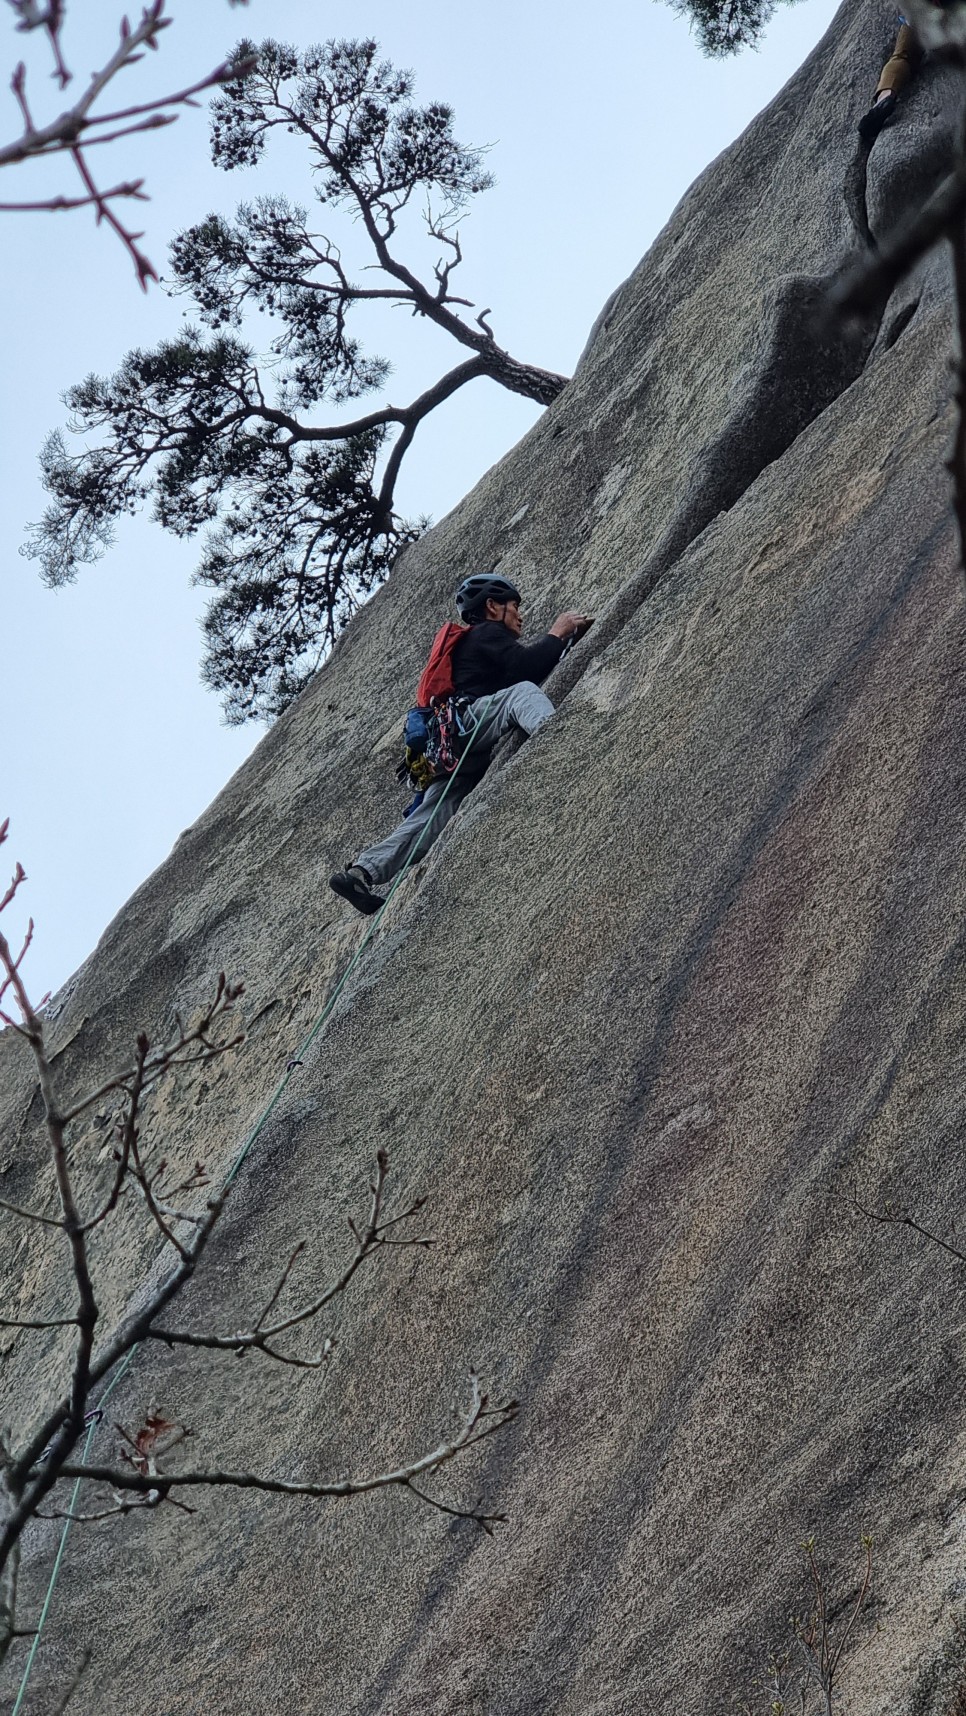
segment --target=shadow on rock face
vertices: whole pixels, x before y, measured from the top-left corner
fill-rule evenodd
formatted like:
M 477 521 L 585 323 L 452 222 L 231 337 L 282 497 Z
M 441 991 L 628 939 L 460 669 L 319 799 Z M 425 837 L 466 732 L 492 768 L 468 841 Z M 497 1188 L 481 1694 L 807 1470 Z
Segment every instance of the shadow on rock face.
M 688 490 L 646 564 L 627 583 L 595 629 L 594 650 L 599 653 L 710 521 L 736 504 L 760 473 L 789 448 L 799 434 L 856 380 L 871 357 L 892 346 L 908 326 L 922 301 L 949 293 L 948 262 L 944 245 L 924 260 L 893 293 L 889 302 L 862 318 L 843 321 L 828 314 L 828 277 L 792 273 L 773 280 L 766 290 L 759 333 L 734 383 L 733 402 L 726 421 L 696 461 Z M 869 245 L 879 240 L 921 206 L 953 167 L 963 124 L 963 87 L 960 69 L 928 62 L 871 150 L 859 143 L 842 191 L 854 222 Z M 565 693 L 580 675 L 587 657 L 579 652 L 572 666 L 563 669 L 555 683 Z
M 868 241 L 880 241 L 922 207 L 955 165 L 963 122 L 963 88 L 961 71 L 954 67 L 927 64 L 868 155 L 865 170 L 864 209 L 868 223 Z M 898 284 L 885 307 L 881 328 L 872 355 L 874 359 L 894 345 L 921 306 L 949 300 L 951 293 L 951 263 L 947 245 L 941 243 L 921 259 Z
M 870 145 L 855 134 L 855 146 L 843 181 L 843 198 L 861 243 L 872 249 L 926 201 L 955 164 L 962 127 L 962 78 L 958 68 L 928 62 L 899 104 L 897 111 Z
M 656 585 L 707 525 L 734 506 L 765 468 L 783 455 L 801 432 L 859 377 L 879 332 L 880 314 L 844 321 L 828 315 L 829 277 L 790 273 L 772 281 L 766 289 L 759 332 L 743 366 L 735 376 L 732 405 L 725 422 L 696 461 L 686 493 L 659 542 L 640 570 L 627 580 L 611 607 L 599 617 L 593 634 L 595 655 L 608 644 Z M 578 650 L 572 665 L 558 669 L 554 683 L 558 695 L 564 695 L 579 678 L 590 656 Z
M 762 470 L 789 447 L 798 434 L 854 381 L 862 369 L 875 335 L 878 320 L 842 322 L 828 316 L 827 278 L 791 274 L 771 282 L 766 294 L 760 331 L 753 354 L 736 381 L 734 403 L 726 423 L 699 463 L 687 517 L 674 521 L 680 542 L 673 545 L 674 558 L 716 514 L 733 506 Z

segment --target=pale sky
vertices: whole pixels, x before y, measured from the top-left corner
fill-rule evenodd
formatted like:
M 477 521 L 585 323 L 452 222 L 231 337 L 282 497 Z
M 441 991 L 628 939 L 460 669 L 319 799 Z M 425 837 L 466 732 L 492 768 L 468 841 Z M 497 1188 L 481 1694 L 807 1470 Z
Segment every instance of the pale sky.
M 112 551 L 64 591 L 42 589 L 35 563 L 18 556 L 24 526 L 44 509 L 36 457 L 47 431 L 63 424 L 62 391 L 91 371 L 110 372 L 132 345 L 150 346 L 176 326 L 186 307 L 154 287 L 143 296 L 117 240 L 85 212 L 0 216 L 8 261 L 1 286 L 7 384 L 3 428 L 3 746 L 0 761 L 0 819 L 11 817 L 11 839 L 0 855 L 0 884 L 20 857 L 30 877 L 19 898 L 38 926 L 25 972 L 34 1000 L 60 987 L 91 950 L 111 918 L 229 778 L 264 730 L 222 726 L 218 700 L 200 686 L 198 617 L 205 595 L 188 585 L 198 545 L 177 542 L 145 518 L 125 527 Z M 463 224 L 462 292 L 491 311 L 496 338 L 517 357 L 564 373 L 572 370 L 604 299 L 639 261 L 694 178 L 782 87 L 826 28 L 836 8 L 827 0 L 780 7 L 760 51 L 721 64 L 702 59 L 683 21 L 654 0 L 604 0 L 567 10 L 556 0 L 491 0 L 486 9 L 454 7 L 451 0 L 251 0 L 246 10 L 214 0 L 168 0 L 174 21 L 160 45 L 110 98 L 114 107 L 180 87 L 215 66 L 241 34 L 306 44 L 332 36 L 373 35 L 391 59 L 416 71 L 418 99 L 451 102 L 461 142 L 490 145 L 489 165 L 497 181 Z M 270 153 L 256 175 L 223 174 L 210 166 L 204 107 L 166 130 L 98 152 L 104 184 L 144 175 L 152 199 L 137 210 L 146 249 L 162 275 L 171 236 L 213 210 L 230 213 L 240 198 L 274 190 L 309 202 L 310 184 L 299 152 Z M 419 432 L 396 493 L 399 511 L 441 517 L 536 419 L 537 407 L 482 381 L 465 390 Z M 373 344 L 396 365 L 387 396 L 401 404 L 455 360 L 439 333 L 400 315 Z M 122 9 L 118 0 L 72 0 L 64 42 L 77 85 L 110 55 Z M 40 34 L 24 38 L 2 17 L 0 33 L 10 71 L 24 57 L 38 124 L 62 110 Z M 69 161 L 6 169 L 3 201 L 77 193 Z M 18 113 L 3 74 L 1 142 L 18 134 Z M 578 603 L 580 592 L 560 590 L 561 607 Z

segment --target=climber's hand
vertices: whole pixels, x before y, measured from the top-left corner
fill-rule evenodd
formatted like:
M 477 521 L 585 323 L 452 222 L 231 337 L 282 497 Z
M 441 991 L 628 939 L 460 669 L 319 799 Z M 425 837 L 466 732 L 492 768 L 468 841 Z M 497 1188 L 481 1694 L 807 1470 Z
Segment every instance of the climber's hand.
M 578 638 L 583 635 L 593 622 L 592 617 L 573 611 L 568 611 L 559 615 L 550 628 L 550 634 L 565 641 Z

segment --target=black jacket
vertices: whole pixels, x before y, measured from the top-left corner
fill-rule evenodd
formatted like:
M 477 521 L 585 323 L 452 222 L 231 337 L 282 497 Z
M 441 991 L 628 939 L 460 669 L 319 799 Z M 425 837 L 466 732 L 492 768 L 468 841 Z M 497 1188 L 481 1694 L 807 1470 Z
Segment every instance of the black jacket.
M 548 633 L 527 645 L 520 643 L 511 631 L 499 621 L 484 621 L 472 626 L 466 636 L 457 643 L 453 653 L 453 676 L 456 695 L 474 699 L 492 694 L 524 681 L 540 684 L 560 659 L 564 648 L 562 640 Z

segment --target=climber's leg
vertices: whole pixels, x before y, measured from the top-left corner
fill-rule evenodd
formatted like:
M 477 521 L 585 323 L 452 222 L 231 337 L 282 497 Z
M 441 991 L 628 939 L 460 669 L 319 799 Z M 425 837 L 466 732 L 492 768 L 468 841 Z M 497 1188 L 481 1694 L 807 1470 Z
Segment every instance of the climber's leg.
M 883 68 L 875 94 L 876 102 L 883 95 L 891 94 L 896 97 L 907 87 L 919 65 L 922 58 L 922 50 L 910 25 L 903 22 L 900 27 L 892 55 Z
M 906 88 L 918 68 L 923 52 L 910 25 L 902 20 L 892 54 L 881 72 L 872 105 L 860 121 L 858 129 L 863 140 L 870 146 L 896 107 L 899 94 Z
M 488 754 L 500 739 L 511 727 L 515 727 L 528 737 L 534 735 L 554 713 L 554 706 L 544 692 L 534 683 L 523 681 L 491 696 L 478 698 L 469 706 L 467 724 L 480 723 L 473 739 L 472 754 L 479 759 L 480 753 Z
M 367 914 L 379 910 L 384 901 L 372 891 L 373 885 L 388 882 L 402 869 L 419 843 L 418 857 L 423 858 L 459 807 L 468 790 L 457 776 L 446 793 L 447 780 L 435 781 L 427 790 L 417 808 L 381 841 L 364 850 L 353 864 L 330 877 L 330 886 L 359 910 Z

